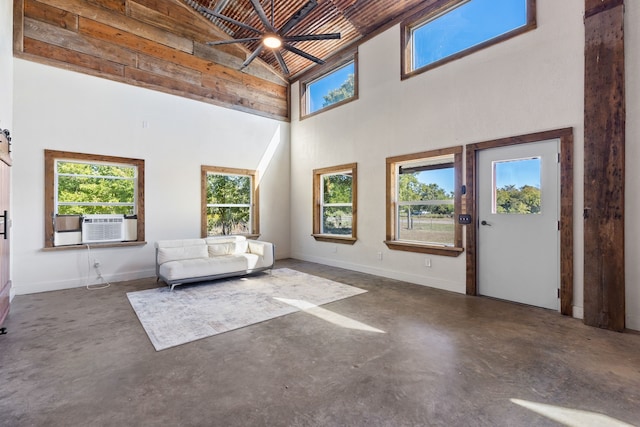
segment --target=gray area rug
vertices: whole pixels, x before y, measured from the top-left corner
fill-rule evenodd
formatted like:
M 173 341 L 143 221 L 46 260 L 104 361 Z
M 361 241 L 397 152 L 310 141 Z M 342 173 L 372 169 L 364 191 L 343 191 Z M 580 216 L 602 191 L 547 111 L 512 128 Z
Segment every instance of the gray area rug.
M 128 298 L 149 338 L 157 351 L 271 319 L 366 292 L 358 288 L 286 268 L 272 270 L 272 273 L 191 285 L 177 286 L 172 293 L 167 287 L 127 293 Z

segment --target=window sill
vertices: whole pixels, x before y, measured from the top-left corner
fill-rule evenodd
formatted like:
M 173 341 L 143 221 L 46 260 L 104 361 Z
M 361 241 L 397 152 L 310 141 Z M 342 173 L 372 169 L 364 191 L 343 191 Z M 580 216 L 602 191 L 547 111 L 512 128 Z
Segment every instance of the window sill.
M 324 234 L 312 234 L 316 241 L 320 241 L 340 244 L 344 244 L 353 245 L 357 240 L 357 238 L 349 236 L 344 236 Z
M 148 243 L 145 241 L 133 241 L 129 242 L 120 242 L 102 243 L 84 244 L 70 245 L 50 247 L 46 247 L 41 250 L 46 251 L 50 251 L 79 250 L 86 249 L 88 245 L 92 249 L 108 248 L 121 247 L 128 247 L 143 246 Z
M 385 243 L 389 249 L 394 250 L 429 254 L 452 257 L 457 257 L 464 252 L 464 248 L 460 247 L 451 247 L 428 245 L 396 241 L 385 241 Z

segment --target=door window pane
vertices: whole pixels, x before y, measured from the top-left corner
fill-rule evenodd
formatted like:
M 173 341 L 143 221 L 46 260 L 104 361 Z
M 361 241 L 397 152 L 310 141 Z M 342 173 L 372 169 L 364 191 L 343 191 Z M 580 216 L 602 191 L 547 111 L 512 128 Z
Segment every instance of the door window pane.
M 493 162 L 493 186 L 493 214 L 539 214 L 541 210 L 541 157 L 517 159 Z

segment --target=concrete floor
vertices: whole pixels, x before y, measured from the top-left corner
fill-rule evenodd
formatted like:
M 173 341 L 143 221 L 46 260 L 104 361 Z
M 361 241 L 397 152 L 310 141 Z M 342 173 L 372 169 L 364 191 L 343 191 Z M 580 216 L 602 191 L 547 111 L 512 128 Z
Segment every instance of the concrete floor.
M 385 334 L 346 329 L 301 312 L 158 352 L 151 345 L 124 293 L 159 286 L 151 279 L 116 284 L 105 290 L 89 291 L 83 288 L 15 297 L 7 323 L 9 334 L 0 337 L 0 426 L 503 426 L 560 425 L 549 417 L 567 416 L 567 425 L 613 425 L 640 424 L 640 334 L 621 334 L 584 326 L 579 320 L 563 317 L 554 312 L 478 297 L 471 297 L 311 263 L 285 259 L 277 264 L 367 289 L 367 293 L 323 306 L 324 308 L 385 331 Z

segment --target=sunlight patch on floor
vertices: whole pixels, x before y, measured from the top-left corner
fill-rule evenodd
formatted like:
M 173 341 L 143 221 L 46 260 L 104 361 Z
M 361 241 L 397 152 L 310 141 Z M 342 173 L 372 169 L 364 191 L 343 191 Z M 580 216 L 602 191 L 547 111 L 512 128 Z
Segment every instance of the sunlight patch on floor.
M 510 399 L 511 402 L 521 406 L 548 418 L 567 426 L 576 427 L 634 427 L 631 425 L 603 414 L 581 410 L 566 408 L 558 406 L 539 403 L 516 399 Z
M 382 333 L 386 332 L 350 318 L 331 311 L 317 306 L 306 301 L 301 300 L 281 298 L 275 297 L 275 299 L 284 303 L 288 304 L 297 308 L 304 312 L 341 327 L 369 332 Z

